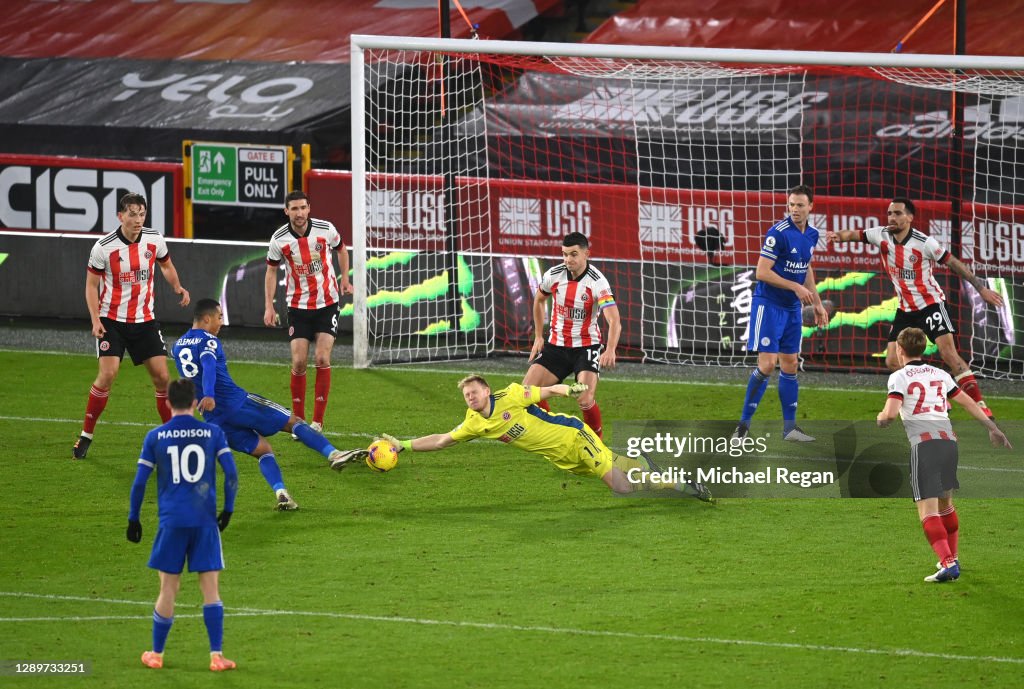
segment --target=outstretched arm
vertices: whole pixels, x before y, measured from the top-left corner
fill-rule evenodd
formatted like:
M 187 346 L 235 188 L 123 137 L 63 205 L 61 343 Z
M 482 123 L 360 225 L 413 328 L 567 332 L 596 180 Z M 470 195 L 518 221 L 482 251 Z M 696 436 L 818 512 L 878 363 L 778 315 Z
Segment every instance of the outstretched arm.
M 863 235 L 861 230 L 857 230 L 830 230 L 826 231 L 825 241 L 829 243 L 853 241 L 863 241 Z
M 964 264 L 958 259 L 950 255 L 945 265 L 954 273 L 976 288 L 984 301 L 995 306 L 1003 306 L 1003 300 L 1001 295 L 985 286 L 984 282 L 979 278 Z
M 414 451 L 423 452 L 441 450 L 457 443 L 450 433 L 443 434 L 434 434 L 417 438 L 410 440 L 399 441 L 395 443 L 392 441 L 400 451 L 407 449 Z M 384 439 L 390 439 L 386 435 Z
M 582 383 L 575 383 L 570 385 L 564 384 L 558 384 L 550 386 L 540 387 L 541 400 L 545 400 L 554 397 L 577 397 L 587 390 L 588 386 Z

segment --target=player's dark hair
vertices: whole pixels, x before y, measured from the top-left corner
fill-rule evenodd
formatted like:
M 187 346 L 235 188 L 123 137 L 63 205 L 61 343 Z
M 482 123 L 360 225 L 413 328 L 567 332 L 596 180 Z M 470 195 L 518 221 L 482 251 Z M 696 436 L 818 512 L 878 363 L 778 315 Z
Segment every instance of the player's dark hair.
M 908 357 L 917 358 L 921 356 L 925 350 L 927 345 L 927 339 L 924 331 L 918 328 L 910 327 L 902 330 L 897 337 L 897 343 L 904 350 Z
M 204 298 L 197 301 L 194 310 L 194 321 L 197 322 L 201 320 L 206 316 L 215 314 L 220 306 L 219 302 L 210 298 Z
M 799 184 L 789 190 L 788 195 L 805 195 L 807 198 L 809 203 L 813 203 L 814 197 L 812 188 L 805 184 Z
M 589 241 L 585 235 L 579 232 L 572 232 L 565 236 L 562 243 L 562 247 L 569 247 L 578 246 L 584 249 L 589 249 Z
M 891 202 L 894 204 L 904 204 L 906 213 L 910 215 L 915 215 L 915 209 L 914 205 L 910 199 L 900 196 L 902 197 L 894 197 Z
M 148 208 L 146 198 L 140 194 L 130 192 L 121 196 L 118 202 L 118 212 L 122 213 L 127 211 L 129 206 L 135 205 L 144 208 Z
M 309 197 L 301 190 L 295 190 L 286 195 L 285 200 L 285 207 L 287 208 L 292 201 L 303 200 L 309 201 Z
M 477 383 L 486 388 L 490 389 L 490 386 L 482 376 L 477 374 L 471 374 L 460 380 L 457 385 L 460 390 L 473 383 Z
M 167 394 L 168 402 L 172 410 L 191 410 L 193 402 L 195 398 L 195 386 L 192 380 L 185 378 L 172 380 L 168 385 Z

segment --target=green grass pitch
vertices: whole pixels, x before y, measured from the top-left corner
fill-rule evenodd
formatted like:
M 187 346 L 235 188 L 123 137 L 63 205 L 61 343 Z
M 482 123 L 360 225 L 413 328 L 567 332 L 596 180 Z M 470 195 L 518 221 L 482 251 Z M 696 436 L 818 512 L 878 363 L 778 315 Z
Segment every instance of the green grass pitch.
M 128 494 L 142 437 L 157 418 L 148 379 L 143 370 L 124 366 L 85 462 L 69 459 L 96 364 L 92 357 L 3 351 L 4 391 L 0 398 L 3 486 L 0 571 L 0 661 L 91 661 L 89 677 L 2 677 L 1 687 L 831 687 L 1018 687 L 1024 668 L 1021 499 L 960 500 L 964 576 L 952 585 L 922 583 L 934 560 L 909 500 L 726 499 L 714 507 L 691 500 L 616 499 L 599 482 L 559 472 L 542 459 L 492 442 L 476 442 L 434 454 L 403 454 L 395 471 L 378 475 L 361 466 L 336 474 L 315 454 L 281 434 L 270 439 L 300 511 L 280 514 L 252 458 L 237 455 L 241 484 L 237 511 L 224 537 L 225 654 L 239 663 L 238 671 L 219 676 L 207 671 L 207 646 L 195 576 L 185 575 L 163 671 L 146 670 L 138 658 L 150 645 L 150 617 L 159 582 L 146 563 L 156 526 L 154 479 L 148 485 L 141 545 L 124 540 Z M 464 413 L 451 363 L 442 371 L 336 369 L 326 429 L 337 447 L 365 446 L 373 435 L 384 431 L 403 437 L 450 430 Z M 639 382 L 613 376 L 600 389 L 605 419 L 730 418 L 741 402 L 742 387 Z M 875 391 L 816 389 L 813 372 L 802 377 L 801 412 L 812 418 L 872 419 L 884 401 L 884 378 Z M 239 384 L 281 402 L 289 399 L 284 345 L 277 365 L 232 363 Z M 1000 399 L 1000 418 L 1024 420 L 1024 401 Z M 778 401 L 771 389 L 757 418 L 779 418 Z M 491 375 L 495 388 L 517 380 L 513 375 Z M 571 412 L 569 400 L 556 400 L 555 410 Z

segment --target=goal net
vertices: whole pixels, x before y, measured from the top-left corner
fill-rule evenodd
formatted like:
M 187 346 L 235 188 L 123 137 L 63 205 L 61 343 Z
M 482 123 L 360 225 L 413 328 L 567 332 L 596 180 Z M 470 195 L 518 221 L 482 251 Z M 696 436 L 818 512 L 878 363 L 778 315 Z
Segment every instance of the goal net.
M 914 225 L 945 245 L 1006 301 L 1001 308 L 984 302 L 975 288 L 941 267 L 937 272 L 958 330 L 958 347 L 977 372 L 990 376 L 1024 377 L 1024 186 L 1018 183 L 1024 163 L 1024 59 L 786 52 L 517 43 L 353 36 L 353 222 L 356 365 L 417 360 L 441 360 L 529 350 L 533 336 L 533 298 L 543 271 L 560 261 L 562 237 L 579 230 L 591 241 L 591 260 L 610 280 L 624 325 L 619 355 L 669 363 L 748 365 L 746 343 L 754 273 L 764 232 L 785 215 L 787 190 L 802 182 L 815 192 L 811 224 L 823 231 L 883 226 L 890 198 L 905 195 L 917 205 Z M 826 329 L 805 321 L 803 351 L 805 365 L 833 369 L 882 369 L 887 336 L 899 299 L 874 246 L 856 243 L 828 245 L 822 239 L 811 265 L 832 320 Z

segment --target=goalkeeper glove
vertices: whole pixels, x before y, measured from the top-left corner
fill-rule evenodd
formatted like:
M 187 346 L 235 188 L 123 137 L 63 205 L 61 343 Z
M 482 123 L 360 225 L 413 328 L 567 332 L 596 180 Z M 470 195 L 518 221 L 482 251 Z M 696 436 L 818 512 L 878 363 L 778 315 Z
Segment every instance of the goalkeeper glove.
M 233 512 L 224 510 L 218 515 L 217 520 L 218 527 L 219 531 L 223 532 L 227 527 L 229 523 L 232 516 Z
M 126 535 L 128 541 L 135 543 L 141 542 L 142 532 L 142 527 L 140 521 L 129 520 Z
M 393 436 L 385 433 L 381 437 L 380 439 L 389 442 L 399 453 L 405 449 L 400 440 Z
M 581 395 L 588 390 L 588 386 L 585 384 L 579 382 L 568 385 L 568 396 L 575 398 L 579 397 Z

